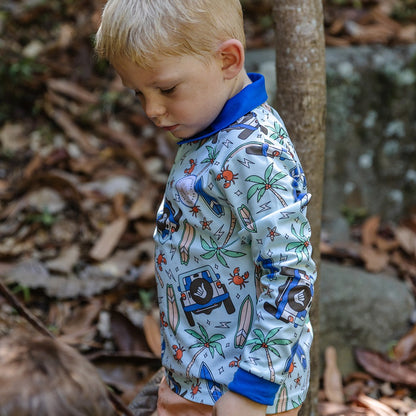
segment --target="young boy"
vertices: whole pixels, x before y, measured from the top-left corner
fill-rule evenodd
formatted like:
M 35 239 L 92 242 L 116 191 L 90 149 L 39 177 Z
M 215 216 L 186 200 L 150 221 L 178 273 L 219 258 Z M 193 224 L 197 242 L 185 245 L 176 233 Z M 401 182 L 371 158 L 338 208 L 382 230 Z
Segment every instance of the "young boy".
M 179 140 L 177 155 L 168 180 L 164 198 L 158 213 L 155 235 L 156 249 L 156 272 L 162 331 L 162 360 L 167 374 L 159 389 L 158 415 L 251 415 L 280 414 L 295 415 L 305 398 L 309 381 L 309 350 L 313 337 L 308 314 L 311 302 L 316 271 L 311 256 L 310 227 L 305 215 L 310 197 L 306 190 L 306 181 L 296 153 L 278 114 L 268 105 L 263 76 L 256 74 L 247 74 L 244 68 L 244 37 L 242 12 L 239 0 L 109 0 L 105 7 L 96 41 L 96 51 L 114 66 L 125 86 L 135 91 L 148 117 L 158 126 L 170 132 Z
M 82 356 L 70 347 L 55 340 L 40 335 L 17 334 L 0 339 L 0 416 L 117 416 L 108 397 L 106 389 L 94 367 Z

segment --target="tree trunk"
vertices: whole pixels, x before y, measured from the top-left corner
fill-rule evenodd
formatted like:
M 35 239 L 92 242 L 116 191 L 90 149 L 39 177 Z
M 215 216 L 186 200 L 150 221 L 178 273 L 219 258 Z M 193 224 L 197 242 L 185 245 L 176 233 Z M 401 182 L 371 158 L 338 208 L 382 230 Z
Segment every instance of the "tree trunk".
M 322 0 L 273 0 L 273 12 L 275 24 L 277 95 L 275 104 L 284 121 L 300 157 L 308 182 L 309 191 L 313 196 L 308 208 L 308 216 L 312 229 L 313 257 L 319 269 L 320 253 L 319 249 L 321 222 L 323 180 L 324 168 L 326 94 L 325 49 Z M 319 350 L 318 345 L 319 319 L 319 293 L 317 280 L 315 287 L 315 295 L 310 318 L 314 327 L 315 337 L 311 353 L 311 382 L 308 397 L 300 413 L 305 416 L 318 416 L 317 408 L 319 385 Z

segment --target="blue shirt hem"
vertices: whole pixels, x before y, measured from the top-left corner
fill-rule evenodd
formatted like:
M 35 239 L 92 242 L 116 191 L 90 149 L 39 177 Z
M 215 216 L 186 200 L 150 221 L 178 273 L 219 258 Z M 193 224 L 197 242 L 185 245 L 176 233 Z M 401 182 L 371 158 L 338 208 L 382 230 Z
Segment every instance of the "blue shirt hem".
M 247 372 L 239 368 L 236 372 L 233 380 L 228 386 L 229 390 L 246 397 L 255 402 L 266 405 L 273 405 L 274 403 L 275 397 L 280 387 L 280 385 L 261 378 Z

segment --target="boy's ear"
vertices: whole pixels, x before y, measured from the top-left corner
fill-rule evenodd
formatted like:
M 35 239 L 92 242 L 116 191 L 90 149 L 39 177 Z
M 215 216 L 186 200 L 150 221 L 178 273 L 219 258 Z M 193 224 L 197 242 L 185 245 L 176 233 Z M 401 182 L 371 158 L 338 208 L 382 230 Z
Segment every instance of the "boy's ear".
M 244 61 L 245 57 L 244 48 L 240 41 L 234 39 L 230 39 L 223 42 L 219 47 L 217 51 L 217 55 L 221 61 L 222 69 L 225 79 L 231 79 L 238 75 L 244 66 Z

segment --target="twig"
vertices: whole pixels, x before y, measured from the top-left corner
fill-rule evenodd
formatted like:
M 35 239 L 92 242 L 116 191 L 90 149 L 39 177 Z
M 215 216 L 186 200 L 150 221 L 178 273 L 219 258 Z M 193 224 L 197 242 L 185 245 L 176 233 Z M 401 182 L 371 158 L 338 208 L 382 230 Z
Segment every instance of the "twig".
M 36 316 L 31 313 L 10 291 L 0 280 L 0 293 L 11 306 L 22 316 L 39 332 L 43 335 L 47 336 L 51 338 L 55 339 L 55 337 Z M 134 416 L 130 409 L 125 406 L 110 390 L 107 390 L 108 397 L 116 409 L 121 412 L 126 416 Z
M 45 327 L 43 323 L 24 306 L 9 290 L 0 280 L 0 292 L 9 304 L 35 328 L 39 332 L 43 335 L 45 335 L 49 337 L 54 338 L 53 334 Z

